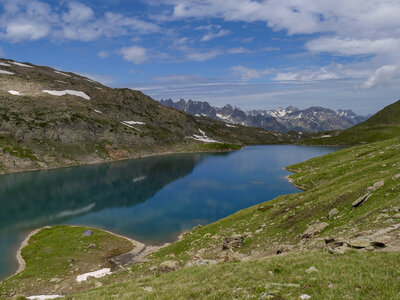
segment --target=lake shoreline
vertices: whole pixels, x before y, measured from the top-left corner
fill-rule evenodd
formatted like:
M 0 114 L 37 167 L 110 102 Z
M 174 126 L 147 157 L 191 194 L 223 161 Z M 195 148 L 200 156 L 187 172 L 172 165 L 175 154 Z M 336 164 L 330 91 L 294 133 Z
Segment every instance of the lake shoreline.
M 157 156 L 163 156 L 177 154 L 184 154 L 207 153 L 227 153 L 237 151 L 242 149 L 247 146 L 259 146 L 261 145 L 243 145 L 238 149 L 223 150 L 191 151 L 172 151 L 152 153 L 135 156 L 125 158 L 116 160 L 110 159 L 106 160 L 85 162 L 74 164 L 62 166 L 49 167 L 45 167 L 41 168 L 42 167 L 20 170 L 12 171 L 0 172 L 0 177 L 3 175 L 15 174 L 19 173 L 41 171 L 45 171 L 70 168 L 85 166 L 105 164 L 109 163 L 126 161 Z M 261 146 L 275 145 L 281 145 L 279 144 L 269 144 Z
M 92 228 L 106 232 L 114 236 L 122 238 L 129 241 L 133 245 L 133 249 L 116 257 L 117 258 L 125 255 L 129 255 L 132 263 L 127 265 L 126 266 L 130 265 L 137 263 L 144 262 L 147 260 L 145 257 L 161 249 L 170 245 L 172 243 L 165 243 L 159 246 L 148 245 L 123 235 L 115 233 L 111 231 L 91 226 L 92 227 L 73 225 L 65 225 L 71 227 L 85 228 L 89 229 Z M 24 271 L 26 267 L 26 263 L 21 254 L 23 249 L 29 244 L 29 240 L 35 235 L 45 228 L 50 228 L 54 226 L 43 226 L 43 227 L 32 230 L 24 239 L 17 250 L 16 255 L 17 260 L 18 264 L 18 268 L 16 272 L 0 281 L 0 283 L 10 278 L 19 274 Z M 185 231 L 178 237 L 176 241 L 180 240 L 182 235 L 188 231 Z M 118 268 L 125 267 L 125 266 L 121 266 Z

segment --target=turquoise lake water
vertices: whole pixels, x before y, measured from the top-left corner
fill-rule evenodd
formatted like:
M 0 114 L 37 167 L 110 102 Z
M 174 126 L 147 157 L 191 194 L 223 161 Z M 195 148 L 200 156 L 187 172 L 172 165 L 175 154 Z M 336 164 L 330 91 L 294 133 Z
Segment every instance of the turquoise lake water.
M 291 173 L 282 169 L 285 166 L 334 151 L 338 148 L 283 145 L 271 146 L 251 146 L 235 152 L 227 153 L 177 154 L 144 158 L 135 160 L 54 170 L 19 173 L 0 176 L 0 279 L 12 274 L 17 268 L 15 253 L 24 237 L 33 229 L 48 225 L 63 224 L 73 224 L 93 226 L 106 229 L 132 238 L 145 243 L 158 245 L 175 240 L 179 234 L 199 224 L 203 225 L 218 220 L 246 207 L 270 200 L 279 195 L 300 192 L 284 178 Z

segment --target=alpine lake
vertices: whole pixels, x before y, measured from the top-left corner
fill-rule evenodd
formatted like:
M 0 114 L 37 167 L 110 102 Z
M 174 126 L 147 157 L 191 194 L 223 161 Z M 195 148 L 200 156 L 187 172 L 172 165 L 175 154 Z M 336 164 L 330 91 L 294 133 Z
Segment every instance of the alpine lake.
M 16 252 L 21 243 L 31 230 L 49 225 L 64 224 L 91 226 L 108 230 L 131 238 L 147 244 L 159 245 L 176 240 L 177 236 L 199 224 L 204 225 L 216 221 L 240 210 L 275 198 L 280 195 L 301 191 L 290 184 L 285 177 L 291 173 L 283 169 L 289 165 L 332 152 L 338 149 L 333 147 L 315 147 L 284 145 L 269 145 L 267 146 L 250 146 L 234 152 L 224 153 L 201 153 L 175 154 L 108 163 L 50 170 L 0 175 L 0 280 L 14 273 L 17 268 Z

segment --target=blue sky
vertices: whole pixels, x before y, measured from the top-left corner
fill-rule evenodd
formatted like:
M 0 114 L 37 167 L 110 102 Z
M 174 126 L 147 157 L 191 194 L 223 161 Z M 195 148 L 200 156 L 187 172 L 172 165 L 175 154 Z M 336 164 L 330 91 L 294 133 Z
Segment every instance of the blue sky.
M 124 0 L 92 1 L 0 0 L 0 53 L 2 57 L 44 65 L 85 75 L 113 87 L 127 87 L 141 90 L 156 99 L 166 98 L 204 100 L 219 106 L 229 103 L 247 109 L 267 109 L 292 105 L 304 108 L 317 105 L 333 108 L 349 108 L 360 114 L 372 113 L 397 100 L 400 94 L 400 2 L 387 0 L 257 0 Z

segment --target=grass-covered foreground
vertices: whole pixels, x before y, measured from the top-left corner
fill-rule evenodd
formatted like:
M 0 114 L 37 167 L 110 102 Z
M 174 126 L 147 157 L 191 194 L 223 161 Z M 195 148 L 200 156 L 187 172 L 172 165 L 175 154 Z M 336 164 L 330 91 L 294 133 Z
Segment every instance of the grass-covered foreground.
M 133 247 L 132 243 L 128 240 L 97 229 L 89 229 L 94 233 L 89 236 L 82 236 L 89 228 L 82 227 L 60 226 L 56 226 L 51 228 L 45 228 L 40 231 L 29 239 L 29 244 L 23 248 L 21 254 L 26 263 L 26 267 L 24 271 L 4 281 L 0 285 L 0 295 L 5 296 L 19 295 L 64 294 L 94 286 L 93 282 L 77 284 L 76 276 L 85 273 L 108 267 L 112 267 L 108 259 L 117 255 L 131 251 Z
M 300 295 L 309 295 L 313 299 L 398 299 L 400 290 L 399 269 L 400 253 L 378 253 L 358 252 L 354 250 L 344 255 L 336 256 L 319 251 L 311 251 L 246 262 L 238 262 L 222 263 L 211 266 L 187 267 L 177 271 L 158 275 L 153 275 L 88 291 L 71 297 L 71 299 L 203 299 L 268 299 L 268 295 L 272 299 L 300 299 Z M 312 265 L 318 270 L 313 272 L 306 272 Z
M 273 200 L 242 210 L 220 221 L 201 227 L 197 227 L 186 233 L 181 240 L 152 254 L 149 261 L 134 265 L 104 278 L 89 280 L 88 286 L 97 288 L 83 291 L 87 286 L 80 286 L 78 290 L 67 296 L 76 299 L 133 299 L 141 297 L 151 299 L 230 299 L 234 298 L 265 299 L 309 299 L 306 295 L 314 299 L 400 299 L 400 138 L 395 138 L 375 143 L 349 148 L 288 167 L 296 173 L 290 176 L 296 185 L 301 186 L 306 192 L 281 196 Z M 17 282 L 18 276 L 0 285 L 0 291 L 4 291 L 13 282 Z M 167 269 L 161 266 L 167 261 L 171 268 Z

